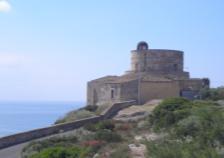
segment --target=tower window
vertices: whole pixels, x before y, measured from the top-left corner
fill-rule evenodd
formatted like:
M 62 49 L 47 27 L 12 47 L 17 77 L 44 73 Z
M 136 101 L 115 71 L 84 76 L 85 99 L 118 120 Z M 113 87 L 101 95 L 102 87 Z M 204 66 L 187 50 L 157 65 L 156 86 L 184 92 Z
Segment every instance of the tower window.
M 114 99 L 114 89 L 111 89 L 111 99 Z
M 177 71 L 178 69 L 178 65 L 176 64 L 173 65 L 174 71 Z
M 135 65 L 135 70 L 138 71 L 139 67 L 137 63 Z

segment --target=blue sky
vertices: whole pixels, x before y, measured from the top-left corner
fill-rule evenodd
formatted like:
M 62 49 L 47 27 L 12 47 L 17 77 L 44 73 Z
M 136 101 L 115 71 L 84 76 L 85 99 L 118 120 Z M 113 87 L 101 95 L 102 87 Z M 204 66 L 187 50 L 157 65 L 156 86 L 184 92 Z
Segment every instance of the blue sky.
M 89 0 L 29 0 L 0 0 L 0 100 L 26 100 L 41 101 L 45 100 L 76 101 L 84 101 L 86 97 L 86 82 L 92 79 L 106 75 L 119 75 L 130 68 L 130 50 L 135 49 L 137 42 L 144 40 L 149 43 L 150 48 L 173 49 L 183 50 L 185 53 L 185 70 L 190 71 L 192 77 L 209 77 L 213 86 L 219 86 L 224 85 L 224 74 L 223 76 L 224 58 L 224 30 L 224 1 L 220 0 L 188 0 L 184 1 L 176 0 L 97 0 L 93 1 Z

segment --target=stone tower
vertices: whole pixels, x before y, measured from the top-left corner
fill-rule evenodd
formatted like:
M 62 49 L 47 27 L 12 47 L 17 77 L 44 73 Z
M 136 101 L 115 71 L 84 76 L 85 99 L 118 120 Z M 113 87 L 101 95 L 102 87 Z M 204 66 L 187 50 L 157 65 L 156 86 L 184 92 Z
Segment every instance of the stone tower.
M 126 72 L 126 74 L 119 76 L 107 76 L 97 79 L 88 82 L 87 89 L 87 104 L 92 105 L 101 105 L 105 104 L 125 101 L 134 100 L 138 101 L 139 104 L 143 104 L 150 100 L 155 99 L 162 99 L 170 97 L 176 97 L 181 96 L 190 99 L 194 99 L 199 97 L 199 93 L 202 88 L 209 87 L 209 80 L 201 78 L 190 78 L 189 72 L 184 72 L 184 52 L 179 50 L 159 49 L 149 49 L 147 42 L 138 42 L 136 50 L 131 50 L 131 70 Z
M 131 71 L 129 72 L 136 73 L 141 72 L 141 73 L 162 74 L 170 74 L 181 75 L 189 78 L 189 74 L 183 70 L 184 61 L 183 52 L 178 50 L 157 49 L 149 49 L 148 43 L 144 42 L 139 42 L 136 50 L 131 51 Z

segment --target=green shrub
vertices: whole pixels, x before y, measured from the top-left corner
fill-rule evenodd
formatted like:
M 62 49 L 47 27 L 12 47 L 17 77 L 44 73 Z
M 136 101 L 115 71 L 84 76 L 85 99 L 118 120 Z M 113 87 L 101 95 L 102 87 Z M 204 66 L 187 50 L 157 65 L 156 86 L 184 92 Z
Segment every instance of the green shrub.
M 116 130 L 121 131 L 129 131 L 133 129 L 133 125 L 130 123 L 120 123 L 116 125 Z
M 219 157 L 217 154 L 216 149 L 222 149 L 224 145 L 224 107 L 214 102 L 210 101 L 190 101 L 180 98 L 171 98 L 173 99 L 168 99 L 163 102 L 157 107 L 155 109 L 150 117 L 150 121 L 154 128 L 158 130 L 162 129 L 166 132 L 168 132 L 169 137 L 173 139 L 173 142 L 168 142 L 158 143 L 156 146 L 150 145 L 150 149 L 155 149 L 149 151 L 155 158 L 182 157 L 186 158 L 191 157 L 199 158 L 210 157 L 212 158 Z M 155 151 L 160 153 L 153 153 Z M 197 153 L 193 152 L 197 150 Z
M 114 130 L 115 126 L 115 125 L 114 121 L 110 120 L 104 120 L 95 124 L 88 124 L 85 126 L 85 130 L 86 128 L 87 130 L 95 132 L 95 131 L 105 129 L 110 130 Z
M 92 123 L 89 123 L 85 125 L 84 128 L 85 129 L 89 131 L 95 132 L 97 129 L 96 130 L 96 125 Z
M 122 141 L 122 137 L 116 133 L 112 131 L 108 130 L 100 130 L 96 132 L 94 136 L 94 137 L 96 140 L 100 140 L 105 141 L 110 143 L 113 142 L 120 142 Z
M 95 116 L 95 114 L 89 111 L 82 109 L 80 110 L 72 111 L 67 114 L 66 115 L 65 117 L 60 119 L 55 122 L 55 124 L 63 123 L 68 122 L 70 122 L 82 119 L 91 117 Z
M 74 136 L 70 136 L 68 137 L 53 137 L 45 140 L 39 141 L 34 141 L 30 143 L 23 149 L 22 153 L 22 157 L 27 157 L 27 155 L 32 155 L 34 153 L 42 151 L 44 149 L 51 147 L 61 147 L 59 146 L 67 147 L 71 146 L 77 142 L 77 138 Z
M 158 130 L 162 128 L 165 128 L 170 127 L 176 123 L 180 120 L 187 117 L 189 115 L 191 107 L 192 107 L 192 102 L 189 101 L 189 100 L 182 98 L 168 98 L 170 99 L 166 99 L 155 108 L 150 116 L 150 121 L 151 123 L 154 127 L 154 129 Z
M 66 147 L 68 148 L 62 147 L 52 147 L 54 148 L 49 148 L 45 149 L 42 151 L 29 157 L 30 158 L 85 158 L 86 153 L 85 150 L 77 147 Z
M 89 151 L 89 152 L 94 154 L 97 153 L 100 148 L 105 145 L 105 142 L 100 140 L 90 140 L 82 142 L 82 146 L 87 147 L 88 147 Z
M 200 95 L 202 99 L 207 100 L 212 100 L 216 101 L 219 100 L 223 100 L 224 98 L 224 87 L 217 87 L 219 88 L 214 88 L 208 89 L 210 88 L 205 88 L 200 91 Z
M 110 158 L 130 158 L 130 152 L 128 146 L 128 144 L 120 144 L 122 145 L 119 144 L 114 152 L 111 153 Z
M 204 146 L 214 147 L 217 146 L 224 145 L 224 125 L 223 127 L 224 119 L 224 108 L 221 106 L 212 102 L 200 102 L 196 101 L 198 102 L 194 102 L 192 109 L 191 107 L 190 115 L 184 119 L 180 120 L 173 128 L 172 130 L 174 135 L 178 138 L 184 139 L 190 137 L 191 137 L 199 142 Z
M 200 121 L 200 127 L 196 135 L 196 139 L 198 139 L 201 143 L 202 144 L 206 144 L 210 146 L 215 146 L 217 142 L 218 142 L 223 145 L 224 145 L 224 125 L 223 127 L 224 119 L 224 108 L 215 104 L 211 104 L 203 107 L 194 107 L 192 110 L 192 115 L 198 117 Z
M 106 121 L 102 121 L 97 124 L 96 125 L 97 129 L 100 129 L 98 130 L 102 129 L 113 130 L 115 127 L 115 123 L 113 121 L 109 120 L 104 120 Z
M 193 137 L 197 136 L 199 131 L 202 130 L 202 127 L 200 118 L 197 116 L 190 116 L 178 122 L 177 126 L 175 128 L 175 134 L 179 137 L 184 137 L 182 138 L 189 137 Z
M 84 107 L 84 109 L 91 112 L 95 112 L 98 108 L 98 106 L 94 105 L 86 105 L 88 106 Z
M 151 158 L 221 158 L 221 157 L 214 148 L 209 147 L 205 146 L 202 146 L 196 142 L 189 142 L 191 143 L 186 142 L 170 141 L 171 142 L 166 141 L 162 141 L 158 143 L 155 142 L 151 142 L 147 143 L 147 156 Z

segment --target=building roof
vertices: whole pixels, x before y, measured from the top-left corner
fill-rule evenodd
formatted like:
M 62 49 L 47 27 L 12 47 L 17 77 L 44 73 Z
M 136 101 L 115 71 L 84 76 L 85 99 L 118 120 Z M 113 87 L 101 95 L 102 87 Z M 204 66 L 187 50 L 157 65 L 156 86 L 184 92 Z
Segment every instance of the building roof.
M 105 81 L 105 83 L 117 84 L 133 81 L 140 79 L 142 80 L 140 81 L 151 82 L 170 82 L 174 80 L 166 78 L 165 77 L 152 75 L 146 74 L 142 73 L 144 74 L 130 73 L 132 74 L 121 75 L 123 76 L 117 76 L 117 77 L 110 80 Z
M 92 82 L 106 82 L 116 80 L 114 79 L 118 78 L 118 76 L 105 76 L 103 77 L 89 81 Z

